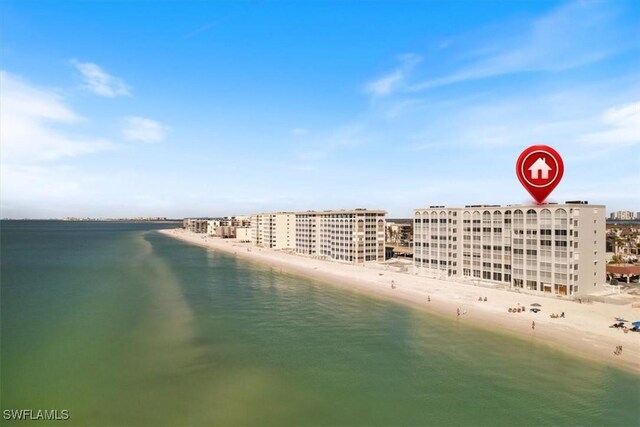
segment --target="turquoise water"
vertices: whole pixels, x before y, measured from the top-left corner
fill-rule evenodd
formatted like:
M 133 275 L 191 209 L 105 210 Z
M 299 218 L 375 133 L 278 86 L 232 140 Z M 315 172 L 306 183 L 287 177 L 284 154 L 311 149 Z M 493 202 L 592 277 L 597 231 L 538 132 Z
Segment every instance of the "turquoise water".
M 55 425 L 99 426 L 216 425 L 484 425 L 488 426 L 569 425 L 637 426 L 640 419 L 640 377 L 611 368 L 571 357 L 532 343 L 463 326 L 404 306 L 336 288 L 176 241 L 153 231 L 153 224 L 42 222 L 1 222 L 1 409 L 68 409 L 70 420 Z M 1 425 L 20 425 L 24 423 L 3 421 Z

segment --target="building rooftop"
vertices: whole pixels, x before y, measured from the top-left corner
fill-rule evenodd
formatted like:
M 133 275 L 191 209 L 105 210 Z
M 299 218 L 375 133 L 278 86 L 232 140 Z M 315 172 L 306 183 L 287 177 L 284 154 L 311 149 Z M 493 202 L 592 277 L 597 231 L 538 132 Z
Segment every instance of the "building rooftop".
M 458 210 L 465 209 L 471 209 L 478 208 L 476 209 L 493 208 L 510 208 L 515 209 L 553 207 L 569 207 L 571 208 L 581 206 L 585 206 L 597 208 L 605 208 L 605 205 L 588 204 L 587 202 L 568 201 L 563 204 L 554 203 L 534 204 L 509 204 L 505 205 L 483 204 L 466 205 L 463 207 L 429 206 L 429 208 L 415 208 L 414 211 L 432 209 L 440 209 L 449 210 L 454 209 Z
M 387 214 L 386 210 L 374 209 L 366 209 L 359 208 L 355 209 L 351 209 L 331 210 L 311 211 L 307 211 L 296 212 L 294 213 L 301 214 L 359 214 L 366 213 L 383 214 Z
M 628 264 L 608 264 L 606 267 L 606 272 L 612 274 L 635 275 L 640 275 L 640 265 Z

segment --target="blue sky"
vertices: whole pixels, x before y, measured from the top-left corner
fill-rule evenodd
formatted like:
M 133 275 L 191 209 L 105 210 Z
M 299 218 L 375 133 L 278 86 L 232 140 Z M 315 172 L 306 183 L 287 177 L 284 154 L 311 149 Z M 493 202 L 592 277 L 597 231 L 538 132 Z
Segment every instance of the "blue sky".
M 5 2 L 0 3 L 1 212 L 1 217 L 128 216 L 211 216 L 269 211 L 365 207 L 387 209 L 391 217 L 409 217 L 413 208 L 435 205 L 528 203 L 532 201 L 515 176 L 515 162 L 520 152 L 531 144 L 551 144 L 564 158 L 565 176 L 548 201 L 583 200 L 607 205 L 608 210 L 640 210 L 640 7 L 639 1 L 511 2 L 458 1 L 386 2 Z

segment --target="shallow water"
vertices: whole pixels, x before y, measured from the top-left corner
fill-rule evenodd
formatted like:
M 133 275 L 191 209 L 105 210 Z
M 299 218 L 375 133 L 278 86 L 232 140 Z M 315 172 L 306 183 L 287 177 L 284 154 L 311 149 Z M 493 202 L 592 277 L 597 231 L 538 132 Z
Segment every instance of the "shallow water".
M 573 425 L 637 425 L 640 418 L 640 377 L 605 366 L 575 358 L 530 342 L 463 326 L 396 303 L 372 298 L 183 243 L 154 232 L 154 224 L 47 222 L 2 222 L 1 233 L 1 403 L 2 409 L 68 409 L 71 419 L 61 425 Z

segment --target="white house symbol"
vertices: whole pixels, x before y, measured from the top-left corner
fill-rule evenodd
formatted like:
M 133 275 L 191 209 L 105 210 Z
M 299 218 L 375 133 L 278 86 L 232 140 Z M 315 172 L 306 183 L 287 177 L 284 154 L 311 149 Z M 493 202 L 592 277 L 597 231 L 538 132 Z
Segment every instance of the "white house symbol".
M 541 171 L 541 179 L 549 179 L 549 172 L 552 168 L 546 164 L 544 157 L 539 157 L 534 164 L 527 169 L 531 172 L 531 179 L 539 179 L 539 175 Z

